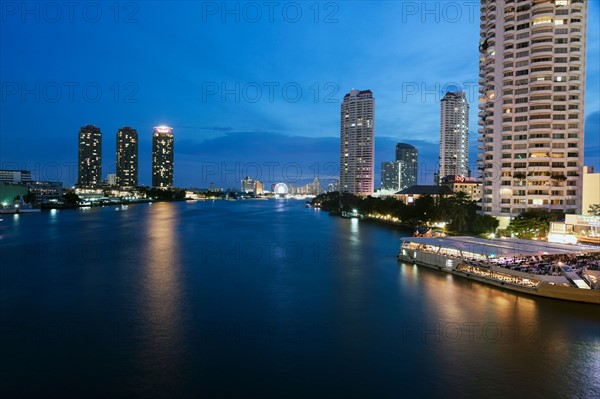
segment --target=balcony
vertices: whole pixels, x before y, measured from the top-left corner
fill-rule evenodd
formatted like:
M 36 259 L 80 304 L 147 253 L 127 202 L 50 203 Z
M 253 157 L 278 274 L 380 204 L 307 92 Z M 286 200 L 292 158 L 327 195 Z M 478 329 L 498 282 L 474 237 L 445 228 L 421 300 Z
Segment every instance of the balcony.
M 550 57 L 554 55 L 554 50 L 552 46 L 545 43 L 538 43 L 538 47 L 531 49 L 530 53 L 532 57 L 534 56 L 538 57 L 545 56 L 550 56 Z
M 584 9 L 572 7 L 574 8 L 571 8 L 571 18 L 583 18 L 583 10 Z
M 553 93 L 552 89 L 552 85 L 549 85 L 549 82 L 545 81 L 545 84 L 537 85 L 532 85 L 530 89 L 530 96 L 542 95 L 544 94 L 549 95 Z M 531 99 L 531 102 L 533 102 L 533 99 Z
M 543 67 L 545 66 L 550 67 L 554 66 L 554 61 L 552 55 L 548 55 L 543 57 L 537 56 L 538 57 L 532 59 L 530 65 L 531 68 L 536 67 Z
M 531 15 L 532 19 L 537 19 L 537 18 L 546 16 L 553 17 L 554 15 L 554 5 L 551 3 L 537 3 L 539 4 L 534 4 L 531 9 Z
M 546 37 L 548 38 L 552 38 L 553 36 L 553 29 L 550 25 L 550 27 L 544 27 L 541 25 L 537 25 L 532 28 L 531 36 L 531 40 L 538 39 Z

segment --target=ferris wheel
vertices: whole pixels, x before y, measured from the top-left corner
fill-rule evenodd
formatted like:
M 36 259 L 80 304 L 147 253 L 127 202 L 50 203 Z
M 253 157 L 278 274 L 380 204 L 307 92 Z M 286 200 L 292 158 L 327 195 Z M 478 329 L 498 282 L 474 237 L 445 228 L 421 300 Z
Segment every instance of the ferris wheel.
M 287 195 L 289 191 L 288 186 L 284 183 L 277 183 L 274 187 L 274 194 L 283 196 Z

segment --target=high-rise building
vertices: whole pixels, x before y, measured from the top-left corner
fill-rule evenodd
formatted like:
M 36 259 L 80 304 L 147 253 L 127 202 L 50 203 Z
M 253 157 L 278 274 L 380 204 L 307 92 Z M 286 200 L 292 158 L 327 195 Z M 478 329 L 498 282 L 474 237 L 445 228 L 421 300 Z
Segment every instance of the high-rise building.
M 480 151 L 478 163 L 483 178 L 482 212 L 498 217 L 502 226 L 525 210 L 540 209 L 570 213 L 580 212 L 583 168 L 585 74 L 587 12 L 587 1 L 575 0 L 538 0 L 523 2 L 503 0 L 481 0 L 481 6 L 479 134 Z
M 172 132 L 172 128 L 165 126 L 154 127 L 152 146 L 152 187 L 167 188 L 173 187 L 174 181 L 174 137 Z
M 249 193 L 253 193 L 257 195 L 263 194 L 264 190 L 264 186 L 263 182 L 250 178 L 248 176 L 241 180 L 241 191 L 244 192 Z
M 361 91 L 353 89 L 345 95 L 341 107 L 340 130 L 340 191 L 361 195 L 371 195 L 374 190 L 374 100 L 372 92 L 368 90 Z
M 394 161 L 390 162 L 381 162 L 381 189 L 387 191 L 391 191 L 396 192 L 401 190 L 401 181 L 402 163 L 399 161 Z
M 241 191 L 244 192 L 248 193 L 256 191 L 255 190 L 255 180 L 251 178 L 247 175 L 245 178 L 241 180 Z
M 464 92 L 458 91 L 456 92 L 448 92 L 441 101 L 440 136 L 440 155 L 439 174 L 440 178 L 451 175 L 454 176 L 467 176 L 469 172 L 468 162 L 469 140 L 469 106 Z
M 118 129 L 116 145 L 116 185 L 122 187 L 134 187 L 138 186 L 138 135 L 137 130 L 130 127 L 125 127 Z
M 92 125 L 86 125 L 81 127 L 79 132 L 78 155 L 78 175 L 77 186 L 83 188 L 91 188 L 100 186 L 102 183 L 102 137 L 100 129 Z
M 418 184 L 418 150 L 413 146 L 406 143 L 397 143 L 396 148 L 396 161 L 401 162 L 400 173 L 401 178 L 399 188 L 398 190 L 402 190 L 405 188 Z

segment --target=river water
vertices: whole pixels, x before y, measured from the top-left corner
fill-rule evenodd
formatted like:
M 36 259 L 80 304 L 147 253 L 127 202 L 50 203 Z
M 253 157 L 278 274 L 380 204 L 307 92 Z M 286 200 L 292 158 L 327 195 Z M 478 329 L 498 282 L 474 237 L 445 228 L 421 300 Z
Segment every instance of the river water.
M 49 212 L 27 215 L 1 215 L 0 228 L 0 394 L 4 397 L 134 397 L 431 397 L 593 397 L 600 392 L 600 310 L 597 306 L 526 296 L 396 261 L 402 231 L 360 220 L 335 218 L 292 199 L 158 203 Z

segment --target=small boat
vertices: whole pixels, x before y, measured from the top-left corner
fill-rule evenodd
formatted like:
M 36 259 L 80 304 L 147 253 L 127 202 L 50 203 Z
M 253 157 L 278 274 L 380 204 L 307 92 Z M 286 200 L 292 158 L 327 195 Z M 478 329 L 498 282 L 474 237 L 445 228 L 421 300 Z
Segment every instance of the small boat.
M 353 218 L 362 218 L 362 215 L 359 214 L 357 210 L 353 210 L 349 212 L 347 211 L 342 211 L 341 213 L 341 217 L 344 218 L 350 219 Z
M 10 207 L 0 209 L 0 214 L 13 214 L 32 213 L 36 213 L 41 212 L 41 208 L 35 208 L 30 204 L 25 201 L 21 195 L 18 200 L 13 203 Z

